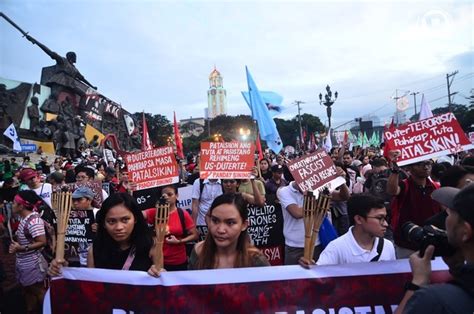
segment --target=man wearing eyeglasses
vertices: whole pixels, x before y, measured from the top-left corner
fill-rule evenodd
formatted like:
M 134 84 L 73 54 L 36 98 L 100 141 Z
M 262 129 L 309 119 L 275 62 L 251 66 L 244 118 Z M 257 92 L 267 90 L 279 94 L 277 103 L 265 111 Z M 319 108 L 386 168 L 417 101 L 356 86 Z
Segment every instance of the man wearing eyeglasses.
M 352 225 L 347 233 L 330 242 L 322 252 L 316 264 L 319 265 L 332 265 L 353 263 L 383 261 L 395 260 L 395 250 L 392 242 L 382 239 L 388 227 L 387 213 L 383 200 L 372 195 L 363 193 L 352 195 L 347 202 L 349 218 Z M 303 267 L 307 268 L 315 261 L 309 261 L 303 257 L 298 261 Z
M 432 181 L 429 177 L 431 173 L 432 165 L 432 160 L 427 160 L 408 165 L 409 177 L 399 183 L 399 176 L 400 170 L 395 161 L 395 155 L 392 160 L 391 173 L 388 179 L 387 186 L 387 193 L 395 197 L 392 203 L 392 225 L 396 247 L 396 252 L 397 258 L 407 258 L 416 251 L 417 247 L 403 238 L 401 228 L 406 222 L 410 221 L 418 225 L 424 225 L 425 221 L 441 211 L 440 205 L 435 201 L 431 197 L 432 192 L 439 188 L 438 184 Z

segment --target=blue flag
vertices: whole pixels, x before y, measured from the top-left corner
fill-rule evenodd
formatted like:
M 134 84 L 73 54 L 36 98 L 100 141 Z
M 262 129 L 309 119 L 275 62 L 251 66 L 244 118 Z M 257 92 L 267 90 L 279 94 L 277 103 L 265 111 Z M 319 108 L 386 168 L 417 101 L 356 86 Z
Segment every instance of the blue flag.
M 275 123 L 271 116 L 267 106 L 254 81 L 247 67 L 246 66 L 247 81 L 249 90 L 248 95 L 250 107 L 252 112 L 252 117 L 257 121 L 261 139 L 266 141 L 269 148 L 273 150 L 277 154 L 282 150 L 283 145 L 281 140 Z
M 260 94 L 267 107 L 269 111 L 271 116 L 274 117 L 279 114 L 284 110 L 287 109 L 281 105 L 283 98 L 282 96 L 274 92 L 268 91 L 260 91 Z M 242 94 L 248 105 L 250 109 L 252 109 L 251 107 L 249 93 L 247 92 L 242 92 Z

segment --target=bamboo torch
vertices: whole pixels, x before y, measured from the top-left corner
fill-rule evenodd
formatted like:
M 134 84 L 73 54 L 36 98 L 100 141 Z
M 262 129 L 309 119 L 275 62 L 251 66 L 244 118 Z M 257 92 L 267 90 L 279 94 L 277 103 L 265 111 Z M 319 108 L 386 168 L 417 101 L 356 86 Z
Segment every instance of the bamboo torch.
M 156 208 L 155 221 L 155 230 L 157 242 L 155 248 L 155 253 L 153 258 L 155 267 L 159 270 L 163 268 L 164 264 L 163 251 L 163 245 L 165 237 L 167 233 L 167 228 L 169 216 L 169 212 L 170 208 L 168 203 L 164 203 L 161 199 L 157 204 Z
M 62 261 L 64 260 L 65 235 L 67 228 L 72 205 L 72 192 L 56 192 L 57 195 L 55 199 L 57 207 L 57 237 L 56 256 L 55 254 L 57 260 Z
M 330 205 L 330 201 L 331 197 L 330 196 L 329 191 L 320 193 L 314 211 L 314 216 L 312 230 L 310 250 L 311 259 L 314 253 L 314 248 L 317 236 L 318 236 L 321 224 L 328 210 Z
M 304 195 L 303 210 L 305 234 L 304 253 L 304 257 L 309 260 L 312 260 L 312 256 L 311 251 L 312 253 L 311 245 L 314 216 L 316 200 L 314 196 L 312 191 L 308 191 L 306 195 Z

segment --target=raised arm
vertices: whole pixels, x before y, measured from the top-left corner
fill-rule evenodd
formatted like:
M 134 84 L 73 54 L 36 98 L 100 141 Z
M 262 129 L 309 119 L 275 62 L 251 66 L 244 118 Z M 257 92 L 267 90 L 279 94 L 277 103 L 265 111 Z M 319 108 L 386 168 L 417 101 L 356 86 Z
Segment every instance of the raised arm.
M 41 43 L 31 36 L 27 34 L 26 37 L 29 41 L 41 48 L 47 55 L 58 62 L 63 62 L 63 58 L 55 52 L 51 51 L 48 47 Z

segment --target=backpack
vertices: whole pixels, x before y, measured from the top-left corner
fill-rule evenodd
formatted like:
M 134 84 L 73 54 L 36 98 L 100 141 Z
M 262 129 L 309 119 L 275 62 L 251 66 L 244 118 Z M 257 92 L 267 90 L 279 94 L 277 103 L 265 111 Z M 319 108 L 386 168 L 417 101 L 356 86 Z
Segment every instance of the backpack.
M 189 234 L 186 228 L 185 223 L 185 217 L 184 210 L 180 208 L 177 208 L 178 214 L 182 228 L 183 232 L 183 238 L 187 237 Z M 186 253 L 187 257 L 189 257 L 193 248 L 196 243 L 195 241 L 190 241 L 192 242 L 185 243 L 186 249 Z
M 49 264 L 54 258 L 55 251 L 56 245 L 56 231 L 57 227 L 56 222 L 56 216 L 54 212 L 44 200 L 39 197 L 40 205 L 37 206 L 38 211 L 37 213 L 40 217 L 44 223 L 45 233 L 47 241 L 46 245 L 41 251 L 42 255 Z M 29 225 L 32 219 L 36 217 L 35 213 L 34 215 L 30 215 L 25 223 L 24 230 L 24 234 L 27 240 L 32 243 L 33 242 L 33 238 L 28 229 L 28 225 Z

